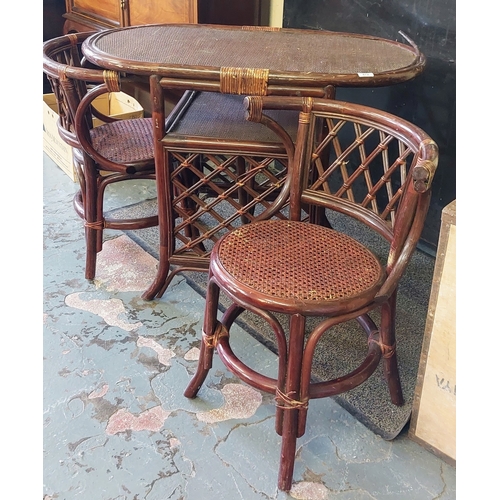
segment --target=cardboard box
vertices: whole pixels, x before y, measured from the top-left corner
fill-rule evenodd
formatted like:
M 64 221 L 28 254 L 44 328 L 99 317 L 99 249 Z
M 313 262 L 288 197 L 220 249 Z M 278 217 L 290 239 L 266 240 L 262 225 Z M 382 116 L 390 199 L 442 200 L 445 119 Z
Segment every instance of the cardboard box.
M 93 102 L 95 108 L 102 113 L 112 117 L 124 119 L 127 118 L 139 118 L 143 117 L 143 109 L 139 102 L 129 95 L 119 91 L 118 93 L 104 94 L 96 98 Z M 93 120 L 94 126 L 98 126 L 104 123 L 104 122 L 95 119 Z
M 63 141 L 60 136 L 58 131 L 57 124 L 58 117 L 56 99 L 54 94 L 43 94 L 43 150 L 75 183 L 77 180 L 73 165 L 73 155 L 72 148 Z
M 440 233 L 426 325 L 425 329 L 409 432 L 409 437 L 450 464 L 455 465 L 456 461 L 456 268 L 456 200 L 443 208 Z
M 73 149 L 62 140 L 58 132 L 57 123 L 58 117 L 56 99 L 54 94 L 43 94 L 43 149 L 50 158 L 76 183 L 77 179 L 73 165 Z M 95 99 L 93 103 L 96 109 L 102 113 L 112 117 L 123 118 L 139 118 L 143 117 L 143 108 L 134 98 L 122 92 L 117 93 L 103 94 Z M 101 120 L 94 119 L 94 126 L 98 126 L 103 124 Z

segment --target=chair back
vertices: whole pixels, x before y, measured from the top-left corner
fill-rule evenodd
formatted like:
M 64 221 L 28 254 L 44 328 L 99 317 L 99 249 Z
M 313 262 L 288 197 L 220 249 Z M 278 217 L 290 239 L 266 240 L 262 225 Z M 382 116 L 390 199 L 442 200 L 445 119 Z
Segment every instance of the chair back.
M 266 109 L 300 109 L 300 115 L 292 165 L 288 172 L 290 185 L 290 217 L 294 220 L 305 219 L 331 225 L 342 224 L 353 227 L 358 222 L 366 229 L 373 231 L 387 240 L 386 270 L 389 277 L 379 293 L 380 301 L 388 297 L 394 290 L 419 240 L 424 224 L 431 196 L 430 188 L 438 160 L 438 148 L 435 142 L 420 128 L 394 115 L 361 105 L 324 99 L 285 97 L 246 97 L 248 120 L 258 121 L 270 126 L 270 120 L 265 114 Z M 271 127 L 278 129 L 275 122 Z
M 82 43 L 93 32 L 82 32 L 69 34 L 46 41 L 43 45 L 43 71 L 47 76 L 56 99 L 57 109 L 59 117 L 58 124 L 59 133 L 64 141 L 76 149 L 81 147 L 76 137 L 75 130 L 75 118 L 78 106 L 88 90 L 87 86 L 104 83 L 103 70 L 93 67 L 86 62 L 81 50 Z
M 118 120 L 102 113 L 93 106 L 93 101 L 101 95 L 113 92 L 120 92 L 122 83 L 137 81 L 137 77 L 131 76 L 121 77 L 117 72 L 100 69 L 89 63 L 82 54 L 81 48 L 84 41 L 93 32 L 73 33 L 50 40 L 43 44 L 43 67 L 55 95 L 59 114 L 58 131 L 63 140 L 77 150 L 83 151 L 91 157 L 104 170 L 126 173 L 134 173 L 141 162 L 136 162 L 135 166 L 124 165 L 104 155 L 95 146 L 91 138 L 91 131 L 94 127 L 94 119 L 107 123 L 117 122 Z M 150 163 L 151 158 L 147 158 L 144 163 Z

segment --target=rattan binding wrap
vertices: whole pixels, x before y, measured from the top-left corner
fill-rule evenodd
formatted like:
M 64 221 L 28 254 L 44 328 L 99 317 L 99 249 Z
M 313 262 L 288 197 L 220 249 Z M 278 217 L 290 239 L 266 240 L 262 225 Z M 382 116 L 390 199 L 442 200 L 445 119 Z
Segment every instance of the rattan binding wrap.
M 281 29 L 280 27 L 266 26 L 242 26 L 241 30 L 249 30 L 268 31 L 280 31 Z
M 235 68 L 229 68 L 223 67 L 220 71 L 220 89 L 221 93 L 244 95 L 248 94 L 253 95 L 267 95 L 267 86 L 269 73 L 269 69 Z
M 116 71 L 104 70 L 103 73 L 104 81 L 106 85 L 109 92 L 118 92 L 121 90 L 120 86 L 120 82 L 119 75 Z

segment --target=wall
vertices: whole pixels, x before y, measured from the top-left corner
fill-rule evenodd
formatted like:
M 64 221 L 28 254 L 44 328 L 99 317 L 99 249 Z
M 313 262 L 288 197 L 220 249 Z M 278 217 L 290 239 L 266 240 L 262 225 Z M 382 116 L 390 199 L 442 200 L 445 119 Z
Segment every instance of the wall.
M 393 86 L 374 89 L 338 89 L 337 98 L 380 108 L 402 117 L 421 127 L 437 142 L 440 149 L 440 161 L 433 186 L 433 192 L 430 210 L 422 236 L 421 247 L 433 253 L 437 245 L 442 209 L 456 197 L 456 135 L 456 23 L 455 0 L 307 0 L 284 0 L 283 26 L 291 27 L 362 33 L 405 42 L 397 31 L 402 30 L 416 43 L 427 58 L 426 70 L 413 81 Z
M 270 0 L 269 17 L 269 26 L 282 27 L 283 19 L 284 0 Z
M 65 12 L 65 0 L 43 0 L 43 41 L 44 41 L 63 35 L 63 26 L 64 20 L 62 16 Z M 50 93 L 52 90 L 45 74 L 43 74 L 43 93 Z

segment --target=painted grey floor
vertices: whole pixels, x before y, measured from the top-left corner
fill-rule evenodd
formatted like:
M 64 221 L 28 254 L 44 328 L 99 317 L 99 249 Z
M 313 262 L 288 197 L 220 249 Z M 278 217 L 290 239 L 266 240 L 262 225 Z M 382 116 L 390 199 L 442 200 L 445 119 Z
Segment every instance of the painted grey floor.
M 276 490 L 280 439 L 274 431 L 274 407 L 272 397 L 243 385 L 218 360 L 198 398 L 190 401 L 181 395 L 196 365 L 204 300 L 180 276 L 159 301 L 147 302 L 139 297 L 154 275 L 156 261 L 123 234 L 110 231 L 98 261 L 98 272 L 95 282 L 85 281 L 83 228 L 71 205 L 76 186 L 44 153 L 43 372 L 43 500 L 264 500 L 293 498 L 307 500 L 333 499 L 346 500 L 448 500 L 456 498 L 456 470 L 409 439 L 404 432 L 391 443 L 373 434 L 330 398 L 311 401 L 306 434 L 298 442 L 293 487 L 289 494 Z M 271 375 L 276 366 L 276 357 L 242 330 L 232 336 L 235 350 L 257 369 Z M 141 197 L 154 196 L 154 185 L 139 182 L 133 189 L 110 189 L 110 206 L 137 201 L 131 193 L 139 192 Z

